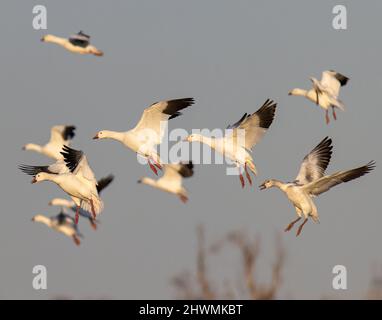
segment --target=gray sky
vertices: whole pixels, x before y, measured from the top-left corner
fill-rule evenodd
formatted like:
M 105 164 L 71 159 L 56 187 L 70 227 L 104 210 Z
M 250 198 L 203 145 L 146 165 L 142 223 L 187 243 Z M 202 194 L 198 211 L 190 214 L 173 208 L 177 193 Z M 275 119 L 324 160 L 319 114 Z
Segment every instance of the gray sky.
M 332 7 L 340 1 L 140 1 L 28 1 L 8 1 L 3 2 L 0 14 L 0 31 L 3 42 L 0 63 L 2 168 L 0 243 L 1 266 L 0 281 L 0 298 L 48 298 L 61 293 L 75 297 L 152 298 L 172 298 L 175 294 L 168 281 L 171 277 L 185 269 L 194 270 L 196 245 L 195 227 L 199 222 L 205 225 L 208 240 L 212 241 L 235 229 L 243 229 L 262 238 L 262 258 L 258 274 L 264 282 L 268 281 L 270 264 L 274 256 L 274 238 L 296 216 L 293 207 L 278 189 L 260 192 L 257 187 L 266 178 L 293 179 L 305 154 L 327 135 L 334 139 L 334 153 L 328 172 L 352 168 L 374 159 L 381 164 L 380 129 L 381 109 L 379 95 L 382 89 L 381 68 L 380 14 L 382 7 L 381 1 L 345 1 L 348 12 L 348 31 L 337 31 L 332 28 Z M 90 138 L 100 129 L 126 130 L 134 126 L 144 108 L 156 100 L 189 96 L 196 98 L 196 104 L 184 112 L 184 116 L 171 122 L 170 128 L 222 128 L 236 120 L 245 112 L 254 112 L 269 97 L 278 102 L 276 119 L 265 137 L 255 150 L 254 156 L 259 175 L 255 180 L 256 187 L 241 190 L 238 177 L 226 176 L 224 165 L 197 165 L 194 177 L 185 183 L 190 193 L 190 201 L 186 206 L 172 196 L 136 183 L 137 179 L 150 173 L 147 167 L 139 165 L 133 153 L 112 141 L 93 142 Z M 381 170 L 376 169 L 372 174 L 334 189 L 316 200 L 321 220 L 319 226 L 309 222 L 300 238 L 282 232 L 282 239 L 288 255 L 281 297 L 318 298 L 325 294 L 344 298 L 361 296 L 369 285 L 371 264 L 382 261 L 380 248 L 382 219 L 379 205 Z M 32 186 L 29 178 L 17 170 L 18 163 L 45 164 L 50 160 L 34 153 L 21 151 L 21 146 L 28 142 L 43 143 L 49 138 L 49 127 L 61 123 L 77 125 L 78 130 L 73 146 L 86 152 L 98 178 L 113 172 L 117 179 L 103 194 L 105 206 L 99 231 L 93 232 L 83 220 L 80 226 L 85 238 L 79 249 L 70 240 L 29 220 L 37 213 L 52 215 L 59 211 L 46 205 L 51 198 L 65 194 L 56 186 L 48 182 Z M 295 87 L 308 88 L 310 76 L 320 77 L 322 70 L 335 69 L 352 78 L 340 94 L 348 110 L 338 113 L 339 121 L 328 126 L 324 123 L 324 112 L 303 98 L 287 96 L 288 91 Z M 66 36 L 81 30 L 90 34 L 94 44 L 105 52 L 104 58 L 74 55 L 54 45 L 40 43 L 39 38 L 46 33 Z M 217 256 L 211 260 L 211 276 L 217 284 L 228 278 L 235 282 L 240 271 L 239 258 L 233 253 L 224 258 Z M 344 264 L 348 270 L 348 291 L 336 293 L 331 287 L 333 265 Z M 32 28 L 33 4 L 46 4 L 48 11 L 48 31 L 37 31 Z M 32 287 L 32 267 L 39 263 L 48 268 L 48 291 L 35 291 Z

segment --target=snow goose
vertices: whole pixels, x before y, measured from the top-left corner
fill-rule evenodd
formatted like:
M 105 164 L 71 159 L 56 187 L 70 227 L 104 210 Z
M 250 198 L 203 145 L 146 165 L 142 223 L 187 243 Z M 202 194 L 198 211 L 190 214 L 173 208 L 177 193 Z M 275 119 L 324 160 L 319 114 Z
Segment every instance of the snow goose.
M 184 204 L 188 201 L 187 191 L 182 185 L 182 179 L 190 177 L 193 175 L 193 164 L 191 161 L 186 163 L 170 164 L 164 164 L 164 174 L 160 179 L 156 180 L 146 177 L 139 180 L 138 183 L 143 183 L 167 192 L 177 195 Z
M 67 236 L 73 239 L 73 240 L 76 245 L 80 245 L 80 237 L 82 237 L 78 230 L 77 226 L 74 221 L 74 219 L 65 213 L 62 212 L 57 215 L 52 217 L 47 217 L 41 214 L 35 215 L 32 219 L 32 221 L 41 223 L 46 225 L 50 228 Z
M 326 137 L 304 158 L 297 177 L 293 182 L 286 183 L 273 179 L 267 180 L 259 186 L 261 190 L 273 187 L 277 187 L 284 192 L 295 208 L 298 218 L 290 223 L 284 231 L 289 231 L 303 216 L 305 221 L 298 227 L 297 236 L 301 233 L 303 227 L 310 216 L 314 222 L 319 222 L 318 212 L 312 198 L 321 194 L 327 191 L 333 187 L 344 182 L 347 182 L 360 177 L 372 171 L 375 167 L 375 162 L 372 161 L 365 165 L 357 168 L 345 171 L 340 171 L 333 174 L 324 176 L 327 167 L 330 161 L 332 153 L 332 140 Z
M 97 189 L 97 182 L 93 172 L 89 165 L 86 157 L 82 151 L 78 151 L 65 146 L 64 145 L 62 153 L 64 157 L 64 161 L 59 161 L 49 166 L 34 166 L 22 165 L 18 167 L 25 173 L 34 177 L 31 183 L 35 183 L 43 181 L 50 181 L 55 183 L 68 194 L 69 194 L 76 205 L 77 209 L 76 211 L 75 222 L 78 223 L 80 208 L 92 213 L 94 220 L 103 208 L 103 203 L 98 194 Z
M 75 132 L 76 126 L 60 125 L 56 125 L 51 128 L 51 133 L 49 142 L 43 146 L 38 145 L 33 143 L 29 143 L 23 146 L 23 150 L 28 150 L 37 152 L 47 156 L 56 160 L 63 160 L 63 157 L 61 153 L 63 145 L 70 146 L 70 140 L 75 136 Z
M 65 208 L 70 210 L 74 212 L 77 210 L 75 202 L 72 200 L 65 199 L 61 198 L 53 198 L 49 203 L 49 205 L 54 206 L 59 206 L 64 210 Z M 98 179 L 97 186 L 97 190 L 100 195 L 103 189 L 104 189 L 113 181 L 114 177 L 113 175 L 110 175 L 106 177 L 99 180 Z M 79 215 L 81 216 L 88 219 L 92 228 L 95 230 L 97 229 L 97 221 L 93 218 L 90 213 L 81 209 L 80 208 Z
M 161 160 L 156 150 L 156 146 L 162 142 L 167 124 L 168 120 L 175 118 L 181 115 L 179 111 L 188 107 L 195 103 L 193 98 L 184 98 L 157 102 L 145 109 L 141 118 L 135 128 L 126 132 L 119 132 L 107 130 L 99 131 L 92 139 L 112 139 L 118 141 L 135 152 L 148 160 L 148 163 L 152 171 L 157 175 L 157 169 L 155 168 L 161 169 Z
M 43 42 L 47 42 L 54 43 L 63 47 L 69 51 L 74 53 L 83 54 L 92 54 L 96 56 L 103 56 L 103 52 L 90 44 L 90 36 L 81 31 L 76 34 L 69 37 L 68 39 L 59 37 L 49 34 L 42 37 L 41 40 Z
M 329 116 L 329 108 L 332 107 L 333 116 L 336 121 L 337 118 L 335 108 L 338 108 L 344 111 L 344 105 L 342 101 L 338 99 L 340 87 L 346 85 L 349 79 L 345 76 L 335 71 L 332 70 L 328 71 L 324 71 L 322 74 L 321 82 L 314 78 L 310 78 L 313 84 L 313 88 L 307 90 L 296 88 L 290 91 L 288 95 L 303 96 L 307 98 L 321 107 L 326 110 L 325 116 L 327 125 L 330 121 Z
M 209 146 L 233 161 L 239 169 L 239 176 L 242 188 L 245 186 L 244 178 L 242 174 L 243 166 L 250 185 L 252 185 L 252 180 L 248 171 L 248 167 L 256 176 L 257 172 L 251 153 L 252 148 L 258 143 L 272 123 L 274 118 L 277 104 L 274 101 L 267 99 L 260 109 L 252 114 L 245 113 L 239 121 L 232 125 L 229 125 L 227 129 L 232 129 L 231 133 L 221 138 L 206 137 L 200 134 L 192 134 L 186 138 L 186 141 L 191 142 L 197 141 L 205 144 Z

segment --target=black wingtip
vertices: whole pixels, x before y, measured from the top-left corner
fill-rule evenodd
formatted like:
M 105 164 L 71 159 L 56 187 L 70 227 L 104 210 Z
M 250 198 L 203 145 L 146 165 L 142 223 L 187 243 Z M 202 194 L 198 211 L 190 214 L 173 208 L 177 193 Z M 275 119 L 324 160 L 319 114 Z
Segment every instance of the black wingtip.
M 187 178 L 193 176 L 194 172 L 194 166 L 192 161 L 187 161 L 189 162 L 182 162 L 181 165 L 179 172 L 179 173 L 182 177 Z
M 259 110 L 258 110 L 254 113 L 257 114 L 260 120 L 259 124 L 261 128 L 268 129 L 271 125 L 273 122 L 275 115 L 277 105 L 276 101 L 275 103 L 272 99 L 267 99 Z

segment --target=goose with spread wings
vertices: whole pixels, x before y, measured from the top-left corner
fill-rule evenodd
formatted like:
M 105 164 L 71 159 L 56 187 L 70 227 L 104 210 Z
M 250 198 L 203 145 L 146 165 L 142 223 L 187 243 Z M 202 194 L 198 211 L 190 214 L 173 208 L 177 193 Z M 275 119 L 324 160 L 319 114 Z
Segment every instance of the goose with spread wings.
M 97 182 L 94 174 L 88 163 L 87 159 L 82 151 L 75 150 L 67 146 L 63 146 L 61 154 L 65 157 L 63 161 L 59 161 L 49 166 L 35 166 L 23 165 L 19 166 L 20 170 L 29 175 L 33 176 L 32 184 L 43 181 L 50 181 L 55 183 L 73 199 L 77 209 L 75 219 L 76 224 L 78 223 L 80 207 L 84 210 L 92 213 L 94 219 L 100 214 L 103 208 L 103 203 L 97 191 Z
M 76 127 L 71 125 L 55 125 L 51 129 L 50 139 L 48 143 L 42 146 L 33 143 L 29 143 L 23 146 L 23 150 L 27 150 L 34 151 L 54 159 L 57 160 L 63 160 L 64 158 L 61 152 L 64 145 L 70 146 L 71 141 L 75 135 L 75 131 Z
M 244 188 L 245 184 L 243 174 L 243 167 L 248 181 L 252 186 L 252 180 L 248 170 L 248 167 L 254 175 L 257 175 L 257 171 L 251 153 L 251 151 L 254 147 L 261 139 L 267 131 L 273 122 L 277 105 L 274 101 L 267 99 L 262 106 L 262 107 L 252 114 L 245 113 L 238 122 L 227 127 L 229 131 L 224 137 L 209 137 L 196 133 L 189 135 L 185 140 L 189 142 L 198 142 L 206 144 L 234 162 L 237 167 L 242 188 Z
M 344 106 L 343 102 L 339 98 L 339 93 L 341 87 L 346 85 L 349 80 L 349 78 L 333 70 L 332 70 L 322 72 L 322 77 L 320 81 L 315 78 L 309 78 L 312 82 L 313 86 L 310 90 L 306 90 L 298 88 L 292 89 L 288 95 L 303 96 L 307 98 L 324 109 L 326 111 L 325 114 L 326 123 L 329 124 L 330 120 L 329 115 L 329 108 L 332 108 L 333 118 L 337 121 L 336 108 L 344 111 Z
M 66 236 L 72 238 L 74 242 L 77 246 L 81 243 L 80 239 L 82 235 L 79 231 L 77 226 L 73 218 L 61 211 L 58 215 L 52 217 L 48 217 L 40 214 L 35 215 L 32 219 L 33 222 L 38 222 L 44 224 L 50 228 L 65 235 Z
M 180 110 L 184 109 L 194 104 L 194 98 L 183 98 L 173 100 L 161 101 L 153 104 L 149 107 L 145 109 L 139 122 L 133 129 L 126 132 L 119 132 L 107 130 L 99 131 L 92 139 L 112 139 L 120 142 L 125 146 L 148 160 L 148 163 L 152 171 L 157 175 L 157 168 L 161 170 L 161 160 L 159 155 L 156 150 L 156 146 L 162 142 L 168 122 L 168 121 L 181 115 Z
M 292 229 L 295 223 L 304 218 L 303 223 L 298 227 L 297 236 L 300 234 L 309 217 L 315 222 L 319 222 L 319 218 L 317 208 L 312 198 L 317 196 L 329 190 L 333 187 L 342 183 L 350 181 L 360 177 L 372 171 L 375 167 L 375 162 L 371 161 L 365 165 L 350 170 L 337 172 L 329 175 L 325 175 L 325 171 L 331 159 L 332 151 L 332 140 L 326 137 L 305 157 L 302 163 L 297 178 L 292 182 L 286 183 L 273 179 L 267 180 L 259 186 L 261 190 L 273 187 L 277 187 L 284 192 L 295 208 L 298 218 L 290 223 L 284 231 L 288 231 Z
M 188 199 L 187 191 L 182 185 L 183 178 L 187 178 L 193 176 L 194 173 L 193 168 L 193 164 L 192 161 L 175 164 L 164 164 L 164 174 L 160 179 L 156 180 L 146 177 L 139 180 L 138 183 L 143 183 L 167 192 L 177 195 L 183 203 L 187 203 Z
M 76 212 L 77 208 L 75 202 L 72 200 L 70 200 L 62 198 L 53 198 L 49 203 L 49 205 L 54 206 L 58 206 L 62 208 L 62 210 L 69 209 L 74 212 Z M 97 189 L 99 196 L 103 190 L 114 180 L 114 176 L 113 175 L 109 175 L 97 181 Z M 93 218 L 91 214 L 88 212 L 82 209 L 80 209 L 79 214 L 82 217 L 88 219 L 91 227 L 95 230 L 97 229 L 97 220 Z
M 49 34 L 42 37 L 41 40 L 43 42 L 48 42 L 56 44 L 62 47 L 71 52 L 79 54 L 91 54 L 97 56 L 103 56 L 103 52 L 94 46 L 90 44 L 90 36 L 81 31 L 76 34 L 72 35 L 67 39 Z

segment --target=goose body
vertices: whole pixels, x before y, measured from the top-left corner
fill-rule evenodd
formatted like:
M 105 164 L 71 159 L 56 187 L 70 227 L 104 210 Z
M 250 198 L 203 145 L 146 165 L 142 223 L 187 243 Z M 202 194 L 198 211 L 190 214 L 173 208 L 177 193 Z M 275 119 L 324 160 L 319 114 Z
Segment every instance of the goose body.
M 62 125 L 58 125 L 51 128 L 51 132 L 50 139 L 48 143 L 42 146 L 34 143 L 29 143 L 23 146 L 23 150 L 34 151 L 56 160 L 63 160 L 64 158 L 62 154 L 61 155 L 62 147 L 65 145 L 69 146 L 72 138 L 75 136 L 75 126 Z
M 211 148 L 222 154 L 234 162 L 238 169 L 241 185 L 243 188 L 245 185 L 244 178 L 242 174 L 243 167 L 250 185 L 252 184 L 252 180 L 248 171 L 248 167 L 253 174 L 257 175 L 257 170 L 252 156 L 250 151 L 260 140 L 266 132 L 272 123 L 275 115 L 277 104 L 268 99 L 265 102 L 261 108 L 252 114 L 245 113 L 243 117 L 239 121 L 232 125 L 228 126 L 228 129 L 232 129 L 231 133 L 222 137 L 217 138 L 204 136 L 200 134 L 192 134 L 185 139 L 189 142 L 199 142 L 207 145 Z
M 313 85 L 311 89 L 307 90 L 296 88 L 290 91 L 288 95 L 301 96 L 305 97 L 317 105 L 318 105 L 325 110 L 325 115 L 327 125 L 330 121 L 328 112 L 329 108 L 332 108 L 333 116 L 336 121 L 337 118 L 335 109 L 338 108 L 344 111 L 344 106 L 343 102 L 339 98 L 339 93 L 341 86 L 345 86 L 349 79 L 345 76 L 335 71 L 331 70 L 329 71 L 325 71 L 322 73 L 322 77 L 320 81 L 312 77 L 311 80 Z
M 41 214 L 35 215 L 32 219 L 32 221 L 41 223 L 56 231 L 61 233 L 68 237 L 72 238 L 76 245 L 80 245 L 80 237 L 82 237 L 78 230 L 77 226 L 72 218 L 62 212 L 56 216 L 52 217 L 47 217 Z
M 184 109 L 192 105 L 194 102 L 194 98 L 182 98 L 184 99 L 179 99 L 163 101 L 158 102 L 145 109 L 140 120 L 134 129 L 124 132 L 120 132 L 108 130 L 103 130 L 98 132 L 93 139 L 110 139 L 115 140 L 121 143 L 126 147 L 148 160 L 148 163 L 152 171 L 157 175 L 157 169 L 155 168 L 161 169 L 161 160 L 159 155 L 156 150 L 156 146 L 162 142 L 167 124 L 168 120 L 172 119 L 181 115 L 180 110 Z
M 260 189 L 264 189 L 276 187 L 283 191 L 295 208 L 298 218 L 290 223 L 284 231 L 288 231 L 303 217 L 304 221 L 297 230 L 297 237 L 301 232 L 303 227 L 310 217 L 315 222 L 319 222 L 319 215 L 315 204 L 313 198 L 327 191 L 333 187 L 344 182 L 347 182 L 360 177 L 368 173 L 373 170 L 376 162 L 372 161 L 365 165 L 357 168 L 345 171 L 340 171 L 330 175 L 324 175 L 331 158 L 332 152 L 332 140 L 326 137 L 305 157 L 300 168 L 299 174 L 293 182 L 285 183 L 275 179 L 266 180 L 264 183 L 260 185 Z
M 94 220 L 103 208 L 103 203 L 98 194 L 97 187 L 97 183 L 94 174 L 87 161 L 86 157 L 82 151 L 78 151 L 65 146 L 64 145 L 62 153 L 64 157 L 64 161 L 59 161 L 49 166 L 27 166 L 23 165 L 19 167 L 23 172 L 34 177 L 31 183 L 35 183 L 43 181 L 50 181 L 56 184 L 72 198 L 77 207 L 76 218 L 76 224 L 78 221 L 80 208 L 92 213 Z
M 61 198 L 53 198 L 49 203 L 49 205 L 54 206 L 59 206 L 63 209 L 69 209 L 74 212 L 78 211 L 77 210 L 75 201 Z M 97 189 L 99 195 L 105 187 L 106 188 L 112 181 L 113 181 L 114 177 L 113 175 L 110 175 L 106 177 L 101 179 L 97 182 Z M 79 211 L 79 215 L 84 218 L 88 219 L 90 224 L 92 228 L 96 230 L 97 228 L 97 223 L 90 213 L 86 211 L 81 208 Z
M 82 54 L 91 54 L 97 56 L 103 56 L 103 52 L 94 46 L 90 44 L 90 36 L 86 35 L 81 31 L 76 34 L 71 36 L 67 39 L 49 34 L 41 38 L 41 41 L 44 42 L 53 43 L 58 45 L 73 53 Z
M 188 197 L 186 189 L 182 186 L 182 182 L 183 178 L 187 178 L 193 176 L 193 165 L 191 161 L 186 163 L 172 164 L 168 164 L 164 165 L 164 173 L 162 177 L 158 180 L 154 180 L 150 178 L 145 177 L 138 181 L 139 183 L 143 183 L 166 192 L 174 194 L 178 196 L 184 203 L 188 201 Z

